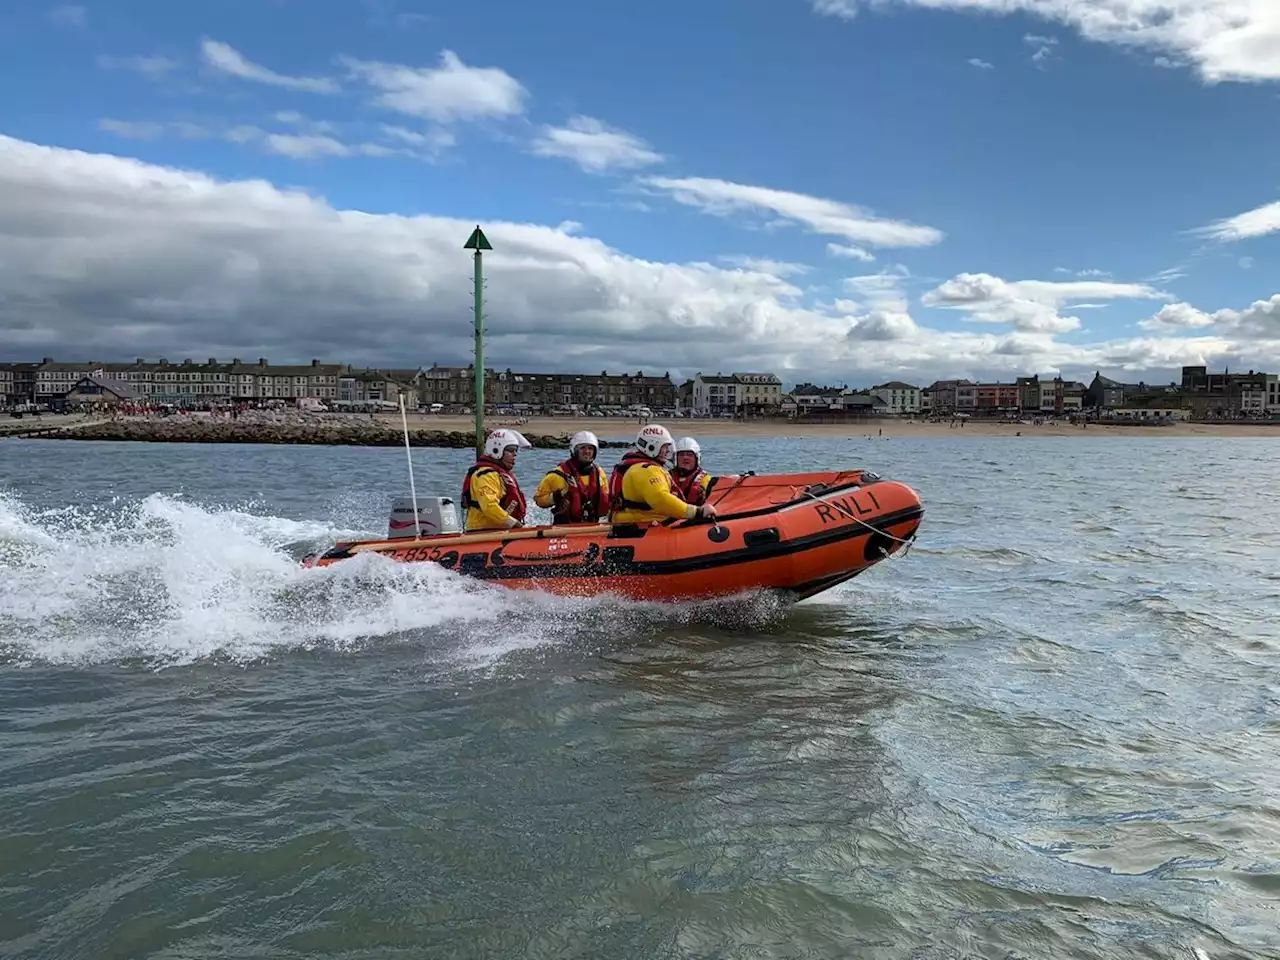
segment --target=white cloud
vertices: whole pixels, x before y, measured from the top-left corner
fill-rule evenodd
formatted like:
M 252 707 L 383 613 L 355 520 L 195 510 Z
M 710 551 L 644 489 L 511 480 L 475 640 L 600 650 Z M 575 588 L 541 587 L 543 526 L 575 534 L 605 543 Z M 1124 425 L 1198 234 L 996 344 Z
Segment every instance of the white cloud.
M 380 129 L 389 137 L 412 145 L 419 146 L 425 145 L 428 141 L 427 135 L 417 131 L 412 130 L 396 125 L 382 124 Z
M 297 159 L 307 159 L 325 156 L 349 156 L 350 147 L 330 137 L 318 135 L 272 134 L 265 135 L 263 142 L 266 150 L 272 153 Z
M 443 50 L 438 68 L 423 68 L 349 58 L 341 58 L 351 73 L 381 92 L 375 99 L 376 104 L 386 109 L 443 123 L 465 120 L 512 117 L 523 114 L 528 92 L 522 84 L 500 68 L 467 66 L 453 50 Z
M 125 139 L 144 140 L 154 140 L 171 134 L 187 140 L 205 139 L 212 135 L 211 131 L 202 125 L 187 121 L 175 121 L 163 123 L 152 121 L 127 121 L 110 118 L 103 118 L 98 121 L 97 126 L 102 131 L 112 133 Z
M 206 127 L 200 124 L 186 121 L 175 121 L 168 125 L 169 130 L 181 138 L 190 140 L 199 139 L 205 139 L 211 136 L 212 132 Z
M 1280 337 L 1280 293 L 1265 300 L 1258 300 L 1243 310 L 1224 308 L 1208 314 L 1188 304 L 1180 302 L 1167 305 L 1152 317 L 1140 322 L 1138 326 L 1153 330 L 1175 330 L 1217 327 L 1223 334 L 1248 339 L 1258 339 L 1264 341 L 1273 341 Z
M 252 125 L 243 124 L 245 125 L 238 125 L 227 130 L 222 134 L 223 138 L 230 142 L 241 144 L 247 143 L 263 136 L 263 131 Z
M 255 125 L 245 124 L 216 131 L 195 123 L 180 121 L 163 123 L 151 121 L 126 121 L 109 118 L 98 120 L 98 128 L 127 139 L 152 140 L 171 135 L 186 139 L 201 139 L 216 136 L 229 142 L 260 147 L 266 153 L 302 160 L 310 160 L 328 157 L 386 157 L 399 156 L 431 161 L 443 150 L 454 144 L 452 133 L 439 130 L 424 134 L 393 126 L 381 125 L 377 128 L 393 145 L 343 135 L 338 125 L 328 121 L 310 119 L 298 112 L 285 110 L 274 113 L 274 120 L 291 128 L 288 132 L 269 131 Z
M 1186 276 L 1185 269 L 1182 265 L 1166 268 L 1149 277 L 1143 278 L 1143 282 L 1150 283 L 1168 283 Z
M 876 307 L 865 315 L 855 318 L 853 327 L 847 335 L 847 339 L 854 341 L 892 341 L 905 342 L 918 339 L 923 332 L 907 312 L 889 307 Z
M 588 173 L 600 173 L 615 169 L 633 169 L 663 162 L 665 158 L 654 150 L 642 139 L 627 132 L 611 128 L 598 120 L 587 116 L 573 116 L 564 127 L 544 126 L 541 135 L 533 142 L 532 149 L 536 155 L 572 160 Z
M 1228 242 L 1259 237 L 1280 231 L 1280 201 L 1274 201 L 1236 216 L 1216 221 L 1204 227 L 1197 228 L 1191 232 L 1220 242 Z
M 1206 82 L 1280 80 L 1280 5 L 1273 0 L 867 0 L 868 9 L 907 7 L 1007 15 L 1022 13 L 1038 17 L 1047 23 L 1073 26 L 1085 39 L 1127 48 L 1141 47 L 1165 56 L 1167 60 L 1191 63 Z M 857 0 L 811 0 L 813 8 L 819 14 L 851 19 L 859 7 Z M 1048 52 L 1053 38 L 1028 35 L 1025 40 Z
M 430 22 L 431 18 L 427 14 L 411 11 L 401 11 L 397 10 L 400 0 L 361 0 L 362 4 L 370 11 L 369 23 L 380 28 L 401 30 L 420 24 Z
M 273 117 L 278 123 L 297 128 L 311 135 L 330 135 L 339 133 L 339 125 L 329 121 L 312 119 L 297 111 L 291 110 L 282 110 L 274 113 Z
M 149 56 L 141 55 L 121 57 L 102 55 L 97 58 L 98 65 L 105 69 L 121 69 L 130 70 L 158 80 L 179 67 L 178 61 L 160 55 Z
M 911 275 L 905 266 L 898 264 L 884 269 L 874 274 L 847 277 L 842 280 L 842 286 L 844 290 L 877 308 L 904 312 L 908 310 L 907 296 L 902 282 Z
M 250 61 L 228 44 L 205 38 L 201 44 L 201 56 L 206 65 L 217 71 L 243 79 L 293 90 L 318 93 L 335 93 L 340 88 L 333 80 L 326 78 L 298 77 L 283 75 Z
M 835 243 L 828 243 L 826 248 L 828 255 L 839 258 L 858 260 L 864 262 L 874 262 L 876 258 L 874 254 L 860 247 Z
M 1058 39 L 1053 36 L 1028 34 L 1023 37 L 1023 42 L 1036 48 L 1035 52 L 1030 58 L 1039 68 L 1044 69 L 1045 64 L 1053 57 L 1053 47 L 1058 44 Z
M 327 157 L 387 157 L 395 155 L 411 155 L 412 151 L 371 142 L 349 143 L 329 135 L 318 133 L 267 133 L 256 128 L 248 128 L 235 131 L 235 135 L 230 138 L 242 143 L 259 140 L 263 150 L 268 153 L 300 160 L 312 160 Z
M 469 270 L 462 244 L 475 222 L 430 215 L 403 216 L 336 209 L 321 199 L 259 180 L 228 182 L 117 156 L 39 146 L 0 135 L 0 338 L 11 355 L 109 359 L 139 356 L 267 357 L 275 361 L 323 359 L 402 366 L 467 361 L 473 345 L 469 328 L 470 286 L 457 280 Z M 1041 371 L 1147 371 L 1246 355 L 1255 368 L 1280 363 L 1280 295 L 1240 311 L 1219 311 L 1203 337 L 1162 336 L 1093 343 L 1062 343 L 1048 333 L 993 329 L 944 331 L 919 324 L 896 295 L 907 274 L 897 267 L 846 283 L 867 305 L 842 301 L 828 309 L 806 304 L 803 292 L 775 273 L 639 259 L 568 228 L 492 221 L 482 224 L 495 249 L 486 256 L 487 355 L 494 364 L 571 370 L 626 369 L 689 374 L 708 367 L 772 369 L 785 378 L 869 382 L 898 377 L 925 382 L 944 376 L 1004 377 Z M 951 297 L 970 308 L 995 299 L 1002 288 L 1057 302 L 1072 296 L 1106 299 L 1127 285 L 1013 283 L 982 275 L 954 278 L 983 294 Z
M 1254 265 L 1255 262 L 1253 257 L 1249 256 L 1239 258 L 1238 265 L 1243 269 L 1251 269 Z
M 1009 282 L 989 274 L 962 273 L 923 295 L 922 303 L 929 306 L 963 310 L 976 322 L 1009 324 L 1021 331 L 1054 334 L 1064 333 L 1079 329 L 1081 325 L 1078 317 L 1061 315 L 1059 311 L 1073 301 L 1128 299 L 1160 299 L 1168 296 L 1144 284 L 1114 283 L 1102 281 L 1049 281 L 1029 280 Z
M 862 208 L 841 202 L 772 188 L 740 184 L 717 179 L 645 177 L 640 184 L 666 193 L 679 203 L 694 207 L 712 215 L 725 216 L 746 210 L 765 211 L 787 221 L 801 224 L 811 232 L 878 246 L 897 247 L 929 246 L 940 242 L 945 235 L 936 228 L 874 217 Z
M 910 315 L 907 296 L 902 282 L 911 276 L 906 266 L 892 265 L 874 274 L 847 277 L 840 282 L 844 291 L 858 298 L 854 300 L 839 298 L 825 308 L 832 314 L 845 318 L 851 325 L 846 337 L 848 341 L 864 344 L 869 343 L 927 341 L 935 332 L 920 327 Z
M 1164 306 L 1153 316 L 1138 323 L 1140 327 L 1153 330 L 1190 329 L 1212 326 L 1215 322 L 1213 317 L 1183 302 L 1175 302 Z
M 420 157 L 432 158 L 457 144 L 456 135 L 447 129 L 435 128 L 426 133 L 412 130 L 396 125 L 381 124 L 381 129 L 388 138 L 413 146 Z
M 970 65 L 983 70 L 994 70 L 994 65 L 993 64 L 980 58 L 969 58 L 966 62 Z
M 739 255 L 725 255 L 718 258 L 723 262 L 727 263 L 745 270 L 767 274 L 779 278 L 808 274 L 812 268 L 805 264 Z
M 157 139 L 164 135 L 165 125 L 157 122 L 147 121 L 126 121 L 109 118 L 105 118 L 98 121 L 98 129 L 129 139 L 144 140 Z
M 1280 294 L 1276 294 L 1265 300 L 1258 300 L 1242 311 L 1223 309 L 1215 312 L 1214 317 L 1223 327 L 1238 336 L 1273 341 L 1280 337 Z
M 830 307 L 835 314 L 847 317 L 852 324 L 845 339 L 862 344 L 891 341 L 903 342 L 927 339 L 932 332 L 919 327 L 911 316 L 903 282 L 911 273 L 901 264 L 887 267 L 875 274 L 847 277 L 840 282 L 844 290 L 859 300 L 837 299 Z
M 859 0 L 811 0 L 813 8 L 818 14 L 837 17 L 842 19 L 851 20 L 856 17 L 859 7 Z

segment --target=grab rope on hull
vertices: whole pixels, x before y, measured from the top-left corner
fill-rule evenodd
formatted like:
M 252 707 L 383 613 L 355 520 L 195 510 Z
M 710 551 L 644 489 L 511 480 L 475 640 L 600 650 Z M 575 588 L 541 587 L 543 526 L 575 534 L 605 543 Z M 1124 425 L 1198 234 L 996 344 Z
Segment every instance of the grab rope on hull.
M 806 489 L 802 491 L 803 495 L 814 500 L 835 508 L 851 520 L 869 530 L 874 534 L 906 546 L 901 556 L 906 557 L 915 538 L 914 534 L 906 539 L 897 537 L 868 523 L 855 515 L 839 501 L 833 500 L 825 500 Z M 887 558 L 892 555 L 881 545 L 880 550 L 883 557 Z

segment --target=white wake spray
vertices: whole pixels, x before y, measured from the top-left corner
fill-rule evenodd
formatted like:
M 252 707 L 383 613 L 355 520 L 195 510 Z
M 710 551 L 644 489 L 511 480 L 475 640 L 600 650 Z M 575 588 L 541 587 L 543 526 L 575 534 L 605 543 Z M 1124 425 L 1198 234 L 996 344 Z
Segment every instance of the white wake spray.
M 213 659 L 251 661 L 289 650 L 362 650 L 375 643 L 421 643 L 435 656 L 470 662 L 491 662 L 511 651 L 563 640 L 568 635 L 618 639 L 657 629 L 665 632 L 692 624 L 763 626 L 783 610 L 776 603 L 729 601 L 710 606 L 629 603 L 618 598 L 570 599 L 486 584 L 430 564 L 402 564 L 368 553 L 319 570 L 301 568 L 300 558 L 339 539 L 379 535 L 382 531 L 342 529 L 320 521 L 300 521 L 229 508 L 204 506 L 164 494 L 101 506 L 39 510 L 0 492 L 0 662 L 86 664 L 135 659 L 164 666 Z

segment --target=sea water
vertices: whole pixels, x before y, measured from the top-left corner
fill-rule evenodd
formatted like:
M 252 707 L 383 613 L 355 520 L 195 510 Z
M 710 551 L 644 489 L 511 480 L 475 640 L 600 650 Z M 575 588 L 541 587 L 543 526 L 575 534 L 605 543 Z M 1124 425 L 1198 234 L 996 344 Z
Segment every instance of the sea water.
M 871 439 L 855 434 L 837 439 L 703 439 L 712 471 L 866 467 L 916 487 L 927 508 L 916 545 L 851 582 L 792 608 L 761 603 L 715 608 L 561 599 L 469 581 L 451 572 L 367 556 L 309 571 L 298 560 L 337 538 L 384 535 L 391 498 L 408 494 L 404 449 L 179 445 L 5 440 L 0 453 L 0 957 L 228 957 L 1271 957 L 1280 955 L 1280 672 L 1280 501 L 1274 496 L 1280 445 L 1264 440 L 1144 437 Z M 456 495 L 469 452 L 414 449 L 418 495 Z M 524 451 L 517 472 L 529 490 L 562 453 Z

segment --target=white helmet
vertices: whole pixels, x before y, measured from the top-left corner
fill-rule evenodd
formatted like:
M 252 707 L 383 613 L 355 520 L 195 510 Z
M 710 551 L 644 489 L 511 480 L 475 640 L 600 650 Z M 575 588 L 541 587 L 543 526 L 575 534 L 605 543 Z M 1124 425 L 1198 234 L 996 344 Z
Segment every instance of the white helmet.
M 588 446 L 594 447 L 598 454 L 599 448 L 599 443 L 597 437 L 593 432 L 584 430 L 575 433 L 571 439 L 569 447 L 570 455 L 575 456 L 579 447 Z
M 486 440 L 484 448 L 485 455 L 496 460 L 501 458 L 506 448 L 513 445 L 519 448 L 527 448 L 533 445 L 518 431 L 506 428 L 500 428 L 493 431 Z
M 696 463 L 700 464 L 700 446 L 694 437 L 682 437 L 676 443 L 674 449 L 675 454 L 688 451 L 694 453 Z
M 664 445 L 674 445 L 674 441 L 669 431 L 661 425 L 651 424 L 645 426 L 639 431 L 634 446 L 642 453 L 655 459 L 662 459 L 660 452 Z

